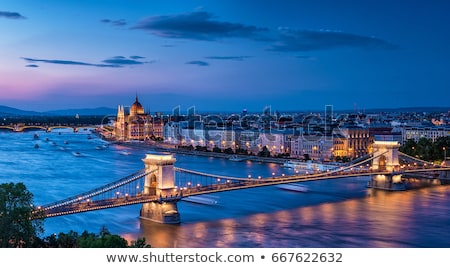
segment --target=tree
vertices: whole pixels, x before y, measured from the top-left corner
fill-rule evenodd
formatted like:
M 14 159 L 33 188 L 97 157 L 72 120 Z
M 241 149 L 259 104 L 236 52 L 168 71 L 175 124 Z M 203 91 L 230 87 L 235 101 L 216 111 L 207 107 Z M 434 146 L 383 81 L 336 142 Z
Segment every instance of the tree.
M 27 190 L 25 185 L 22 183 L 5 183 L 0 185 L 0 246 L 4 248 L 7 247 L 32 247 L 33 243 L 37 238 L 44 231 L 43 226 L 43 218 L 39 217 L 38 218 L 34 217 L 33 194 Z
M 402 152 L 409 155 L 414 156 L 416 155 L 417 151 L 416 151 L 418 147 L 417 142 L 416 142 L 412 139 L 408 139 L 408 140 L 404 142 L 404 144 L 398 149 Z
M 268 148 L 266 147 L 268 146 L 264 146 L 258 153 L 258 156 L 261 157 L 270 157 L 270 152 Z
M 424 137 L 421 137 L 417 143 L 417 151 L 419 158 L 425 160 L 425 161 L 429 161 L 432 160 L 433 156 L 433 145 L 432 140 Z
M 215 145 L 213 149 L 213 152 L 220 153 L 223 151 Z
M 234 152 L 232 148 L 226 148 L 226 150 L 225 148 L 223 152 L 227 154 L 234 154 Z
M 141 237 L 143 238 L 139 238 L 136 240 L 131 242 L 130 248 L 149 248 L 152 246 L 148 244 L 147 245 L 145 237 Z
M 66 234 L 61 232 L 56 240 L 57 242 L 57 246 L 61 248 L 74 248 L 78 246 L 78 233 L 72 230 Z
M 82 248 L 125 248 L 128 246 L 128 242 L 123 238 L 118 235 L 114 235 L 110 233 L 108 229 L 104 226 L 102 226 L 99 235 L 92 233 L 88 233 L 87 231 L 83 232 L 81 236 L 78 239 L 78 246 Z

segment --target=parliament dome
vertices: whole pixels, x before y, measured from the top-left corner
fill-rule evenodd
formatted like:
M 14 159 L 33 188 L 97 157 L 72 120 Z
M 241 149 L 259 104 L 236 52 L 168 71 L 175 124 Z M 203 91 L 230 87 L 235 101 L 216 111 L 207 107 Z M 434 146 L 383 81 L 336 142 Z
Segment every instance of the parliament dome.
M 132 105 L 130 109 L 130 115 L 137 115 L 144 114 L 144 109 L 139 101 L 137 95 L 135 101 Z

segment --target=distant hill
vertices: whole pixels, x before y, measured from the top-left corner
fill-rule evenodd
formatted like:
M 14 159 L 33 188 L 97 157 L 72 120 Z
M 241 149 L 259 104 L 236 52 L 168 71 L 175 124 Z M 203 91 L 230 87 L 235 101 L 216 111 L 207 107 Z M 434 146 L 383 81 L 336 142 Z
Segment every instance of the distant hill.
M 32 111 L 27 111 L 5 106 L 0 105 L 0 116 L 34 116 L 41 115 L 43 114 L 38 112 Z
M 117 110 L 112 108 L 104 107 L 93 108 L 79 109 L 73 109 L 55 110 L 44 112 L 39 112 L 22 110 L 6 106 L 0 105 L 0 116 L 59 116 L 74 116 L 77 114 L 81 116 L 89 116 L 91 115 L 96 116 L 117 115 Z
M 97 108 L 76 109 L 74 109 L 54 110 L 45 112 L 45 114 L 50 115 L 55 115 L 72 116 L 77 114 L 81 116 L 94 115 L 117 115 L 117 109 L 110 108 L 106 107 L 99 107 Z

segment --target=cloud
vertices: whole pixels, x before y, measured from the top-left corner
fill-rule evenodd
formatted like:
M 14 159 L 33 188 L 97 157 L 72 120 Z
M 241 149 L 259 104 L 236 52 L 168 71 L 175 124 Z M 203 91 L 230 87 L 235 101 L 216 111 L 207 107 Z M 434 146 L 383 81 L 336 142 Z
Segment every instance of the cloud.
M 39 59 L 22 57 L 22 59 L 32 63 L 40 62 L 52 64 L 69 65 L 89 66 L 100 67 L 113 67 L 118 68 L 116 67 L 121 67 L 120 65 L 104 64 L 95 64 L 83 62 L 66 60 L 59 60 Z
M 211 41 L 223 38 L 248 38 L 258 40 L 263 38 L 259 35 L 267 31 L 267 29 L 238 23 L 233 23 L 215 20 L 213 15 L 209 12 L 198 11 L 194 12 L 186 13 L 176 15 L 154 16 L 148 17 L 140 20 L 132 29 L 137 29 L 145 31 L 157 36 L 168 38 L 199 40 L 206 40 Z
M 39 67 L 39 65 L 33 64 L 29 64 L 24 67 L 27 67 L 35 68 Z
M 251 56 L 208 56 L 210 57 L 205 57 L 206 59 L 221 60 L 230 60 L 239 61 L 243 61 L 244 59 L 251 58 Z
M 189 61 L 185 63 L 188 64 L 189 64 L 201 66 L 209 66 L 210 64 L 208 62 L 196 60 L 197 61 Z
M 281 28 L 279 39 L 269 50 L 276 51 L 292 52 L 301 51 L 325 50 L 343 47 L 354 47 L 368 49 L 396 49 L 395 45 L 381 39 L 375 37 L 371 37 L 342 32 L 326 30 L 317 31 L 307 30 L 297 30 L 286 28 Z
M 21 15 L 21 14 L 16 12 L 0 11 L 0 18 L 15 19 L 25 19 L 27 18 Z
M 127 58 L 123 56 L 115 56 L 115 57 L 101 61 L 104 63 L 115 65 L 121 65 L 119 66 L 126 65 L 136 65 L 148 63 L 153 63 L 154 61 L 147 62 L 141 61 L 136 60 L 138 59 L 142 59 L 145 57 L 137 56 L 132 56 L 129 58 Z
M 42 59 L 40 59 L 23 57 L 21 58 L 30 63 L 37 63 L 39 62 L 51 64 L 70 65 L 86 66 L 99 67 L 103 67 L 118 68 L 122 67 L 126 65 L 136 65 L 149 63 L 153 63 L 154 61 L 140 61 L 136 60 L 146 58 L 139 56 L 132 56 L 129 58 L 122 56 L 116 56 L 102 61 L 104 63 L 92 63 L 76 61 L 66 60 Z M 31 66 L 34 64 L 30 64 L 25 67 L 39 67 L 37 66 Z
M 102 19 L 101 22 L 104 23 L 109 24 L 116 27 L 119 27 L 127 25 L 127 23 L 124 19 L 114 20 L 106 19 Z

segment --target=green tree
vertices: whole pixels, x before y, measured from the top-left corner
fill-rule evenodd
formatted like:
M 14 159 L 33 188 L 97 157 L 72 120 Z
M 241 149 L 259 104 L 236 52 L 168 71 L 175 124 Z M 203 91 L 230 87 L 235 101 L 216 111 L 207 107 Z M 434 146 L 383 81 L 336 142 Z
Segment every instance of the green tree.
M 418 147 L 417 143 L 412 139 L 408 139 L 408 140 L 404 142 L 404 143 L 399 149 L 400 151 L 404 153 L 415 157 L 417 151 L 416 151 Z
M 426 161 L 429 161 L 433 159 L 433 145 L 432 140 L 424 137 L 422 139 L 421 137 L 417 143 L 417 153 L 420 159 L 422 159 Z
M 23 183 L 5 183 L 0 185 L 0 246 L 4 248 L 9 247 L 32 247 L 34 242 L 41 233 L 43 233 L 43 218 L 40 217 L 33 219 L 34 215 L 33 197 L 32 193 L 28 191 Z
M 428 138 L 420 138 L 418 142 L 416 142 L 413 140 L 408 140 L 401 146 L 399 150 L 404 153 L 421 159 L 427 161 L 442 161 L 447 155 L 447 151 L 450 147 L 450 135 L 445 137 L 440 137 L 435 140 L 435 142 Z
M 128 247 L 128 243 L 125 239 L 118 235 L 114 235 L 110 233 L 108 229 L 104 226 L 102 226 L 99 235 L 93 233 L 83 232 L 81 236 L 78 239 L 78 246 L 82 248 L 124 248 Z
M 131 242 L 131 243 L 130 247 L 133 248 L 149 248 L 152 246 L 148 244 L 147 245 L 145 237 L 141 237 L 143 238 L 139 238 L 136 240 Z
M 78 233 L 71 230 L 66 234 L 61 232 L 56 240 L 57 244 L 58 247 L 63 248 L 73 248 L 78 247 Z
M 440 138 L 436 139 L 435 145 L 436 143 L 436 152 L 437 158 L 436 160 L 444 159 L 444 157 L 449 157 L 450 155 L 450 151 L 449 153 L 450 147 L 450 136 L 445 136 L 447 137 L 438 137 Z
M 128 247 L 128 243 L 125 239 L 118 235 L 104 235 L 106 236 L 102 236 L 100 239 L 101 242 L 99 247 L 104 248 L 124 248 Z

